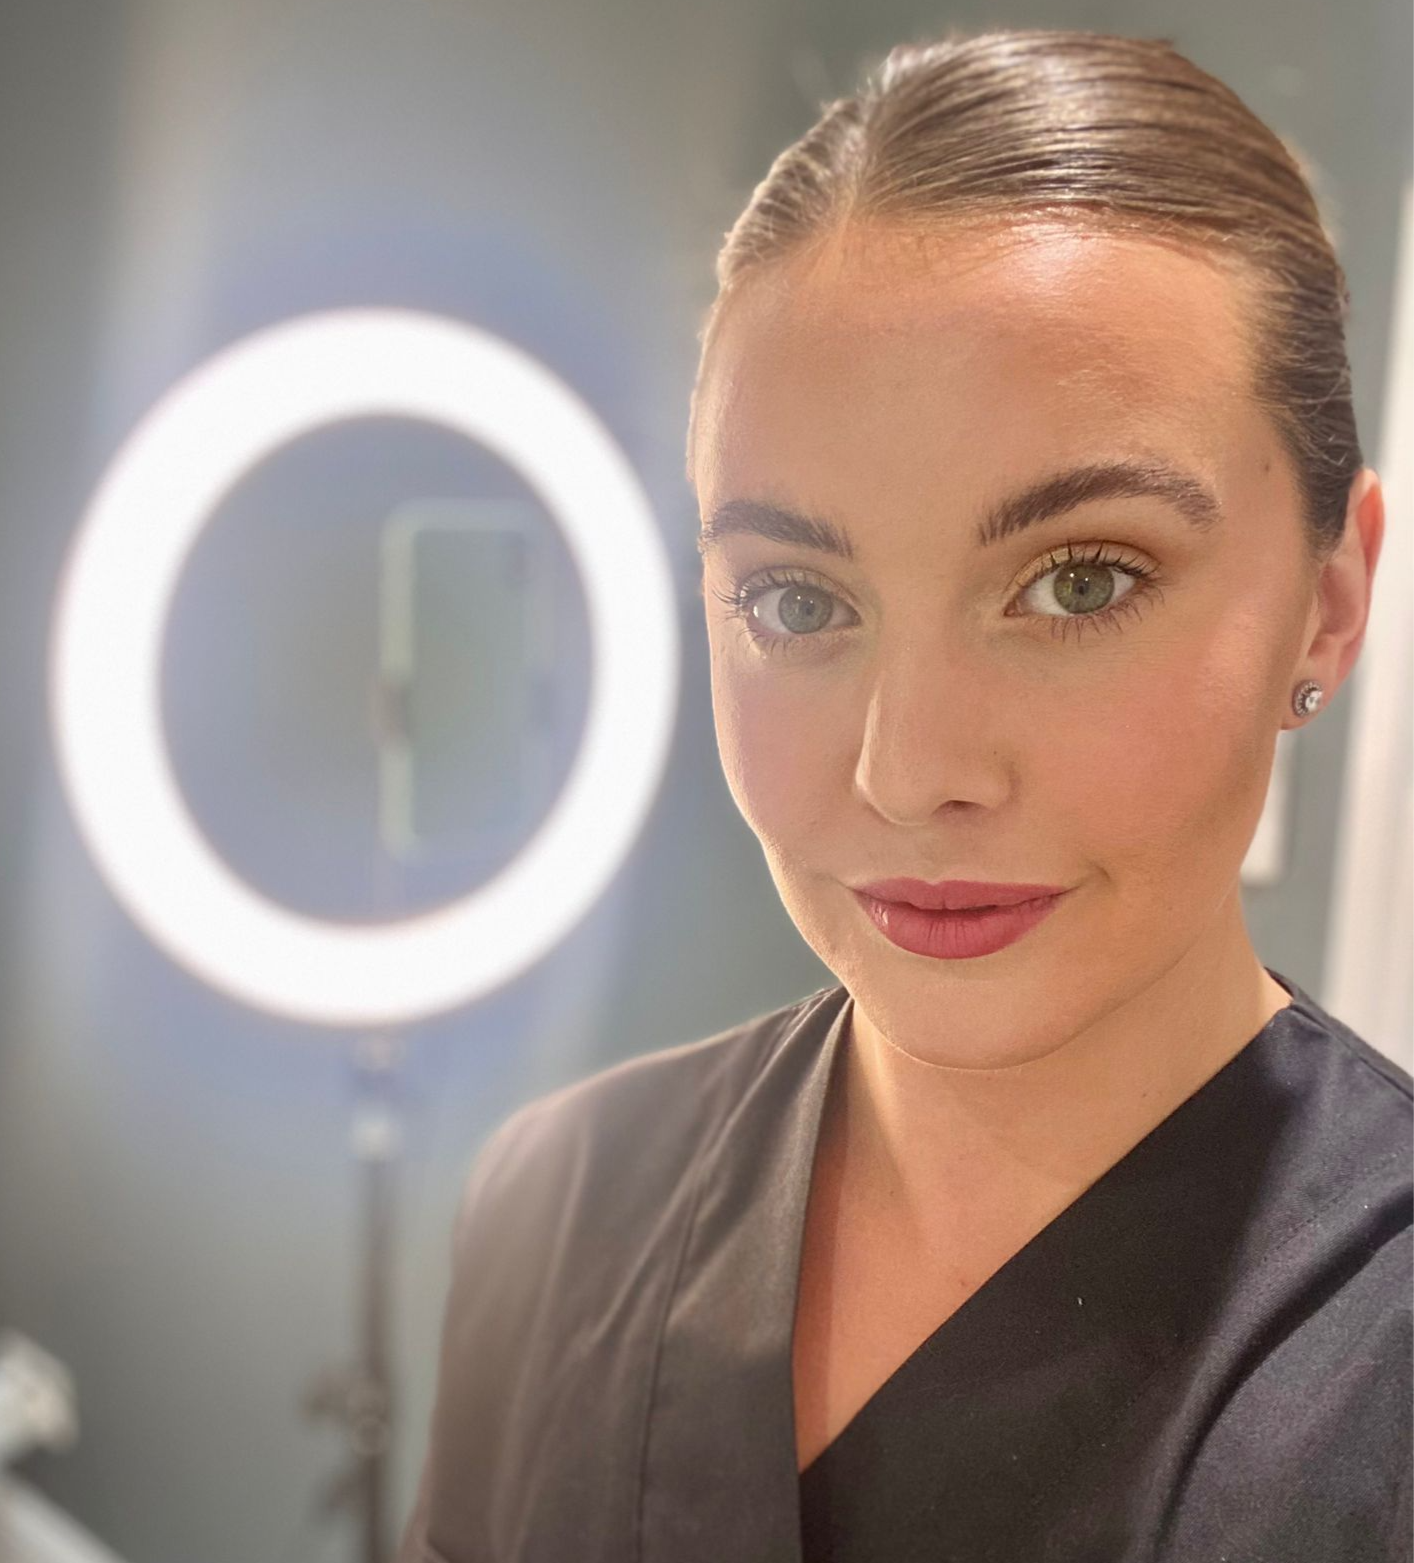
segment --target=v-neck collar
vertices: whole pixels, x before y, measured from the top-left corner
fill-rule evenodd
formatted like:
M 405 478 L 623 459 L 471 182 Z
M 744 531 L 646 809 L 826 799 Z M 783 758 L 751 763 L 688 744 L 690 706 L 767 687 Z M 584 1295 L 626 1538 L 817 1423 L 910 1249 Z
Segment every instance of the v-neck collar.
M 641 1563 L 797 1563 L 800 1551 L 791 1348 L 805 1213 L 816 1146 L 832 1069 L 846 1034 L 853 999 L 841 985 L 818 996 L 790 1025 L 698 1165 L 696 1201 L 662 1332 L 648 1415 L 639 1504 Z
M 1320 1024 L 1320 1012 L 1294 982 L 1270 972 L 1293 997 L 1246 1045 L 1001 1266 L 895 1371 L 801 1477 L 796 1466 L 792 1342 L 806 1208 L 829 1082 L 847 1034 L 853 1000 L 841 985 L 804 1005 L 698 1162 L 694 1203 L 664 1319 L 647 1413 L 638 1505 L 640 1563 L 800 1563 L 800 1483 L 867 1434 L 874 1416 L 910 1414 L 911 1400 L 945 1385 L 959 1413 L 976 1419 L 977 1437 L 948 1442 L 959 1469 L 940 1473 L 966 1522 L 969 1506 L 1003 1515 L 1034 1475 L 1014 1452 L 1028 1434 L 1024 1420 L 988 1426 L 983 1384 L 1028 1380 L 1078 1445 L 1100 1432 L 1124 1397 L 1197 1331 L 1216 1300 L 1202 1280 L 1220 1278 L 1224 1257 L 1269 1241 L 1249 1231 L 1247 1194 L 1258 1189 L 1270 1147 L 1299 1106 L 1299 1091 L 1264 1069 L 1252 1041 L 1286 1030 L 1299 1013 Z

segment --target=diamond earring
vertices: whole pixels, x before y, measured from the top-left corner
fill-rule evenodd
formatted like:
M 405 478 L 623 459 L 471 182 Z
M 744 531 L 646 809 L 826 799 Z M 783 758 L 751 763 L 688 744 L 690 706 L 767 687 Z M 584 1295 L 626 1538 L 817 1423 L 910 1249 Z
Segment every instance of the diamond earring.
M 1298 716 L 1304 717 L 1314 714 L 1322 704 L 1324 693 L 1321 683 L 1314 680 L 1307 680 L 1300 684 L 1294 692 L 1292 704 L 1295 712 Z

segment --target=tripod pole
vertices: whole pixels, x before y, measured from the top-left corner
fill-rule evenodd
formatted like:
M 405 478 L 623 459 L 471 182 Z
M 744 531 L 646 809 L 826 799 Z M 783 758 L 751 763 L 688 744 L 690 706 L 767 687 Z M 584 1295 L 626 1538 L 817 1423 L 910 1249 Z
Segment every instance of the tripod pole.
M 394 1164 L 400 1148 L 400 1128 L 395 1086 L 403 1049 L 400 1039 L 383 1033 L 360 1037 L 355 1048 L 358 1094 L 352 1128 L 352 1150 L 361 1170 L 362 1221 L 360 1359 L 348 1402 L 348 1429 L 357 1466 L 362 1538 L 362 1563 L 388 1563 L 388 1458 L 393 1410 L 390 1351 L 390 1288 L 393 1234 Z

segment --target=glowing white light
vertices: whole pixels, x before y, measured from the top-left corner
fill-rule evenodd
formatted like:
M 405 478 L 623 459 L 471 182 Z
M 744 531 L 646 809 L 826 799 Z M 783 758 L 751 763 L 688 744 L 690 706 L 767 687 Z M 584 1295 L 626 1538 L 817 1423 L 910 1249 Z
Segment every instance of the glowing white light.
M 259 1008 L 326 1025 L 359 1026 L 408 1021 L 462 1004 L 514 978 L 574 926 L 606 886 L 634 841 L 660 783 L 671 735 L 679 667 L 678 625 L 671 571 L 647 500 L 625 456 L 590 409 L 543 366 L 517 348 L 465 324 L 405 311 L 353 310 L 305 317 L 262 332 L 226 350 L 175 386 L 142 421 L 105 474 L 75 539 L 58 596 L 50 661 L 52 712 L 61 775 L 84 838 L 116 896 L 154 941 L 205 981 Z M 160 721 L 159 674 L 164 628 L 184 563 L 208 516 L 243 475 L 278 447 L 323 426 L 370 415 L 411 418 L 445 427 L 487 447 L 519 472 L 561 526 L 586 594 L 593 660 L 584 738 L 560 794 L 540 828 L 499 875 L 452 904 L 390 924 L 343 924 L 310 918 L 275 904 L 236 876 L 209 845 L 186 806 L 170 764 Z

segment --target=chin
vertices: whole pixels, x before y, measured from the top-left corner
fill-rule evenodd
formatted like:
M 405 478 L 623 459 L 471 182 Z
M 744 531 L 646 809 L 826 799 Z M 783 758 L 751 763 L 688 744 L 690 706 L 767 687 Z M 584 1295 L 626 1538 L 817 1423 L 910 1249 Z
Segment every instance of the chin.
M 1085 1024 L 1084 1005 L 1068 1002 L 1063 983 L 1050 962 L 980 970 L 988 961 L 957 962 L 938 976 L 901 967 L 887 970 L 882 961 L 867 961 L 843 981 L 870 1025 L 900 1050 L 928 1063 L 967 1068 L 1005 1068 L 1039 1059 L 1066 1045 Z M 951 967 L 971 967 L 965 981 Z

